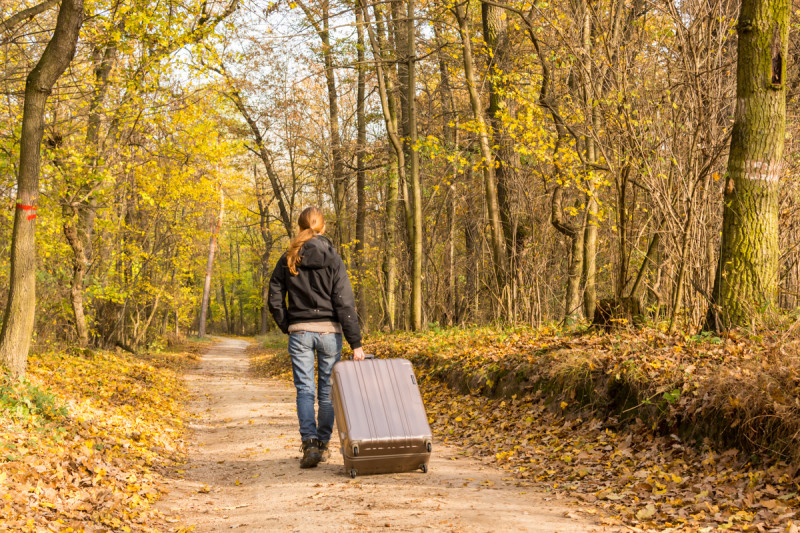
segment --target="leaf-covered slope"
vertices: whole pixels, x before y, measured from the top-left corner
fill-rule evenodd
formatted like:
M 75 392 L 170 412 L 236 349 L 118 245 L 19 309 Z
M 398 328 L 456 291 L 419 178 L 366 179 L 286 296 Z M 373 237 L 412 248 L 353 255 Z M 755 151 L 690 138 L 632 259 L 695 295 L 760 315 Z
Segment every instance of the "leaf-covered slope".
M 31 357 L 29 382 L 14 381 L 3 375 L 0 390 L 0 514 L 4 519 L 4 526 L 16 531 L 64 530 L 71 527 L 78 531 L 98 528 L 119 531 L 157 531 L 164 521 L 151 506 L 160 494 L 158 469 L 179 457 L 185 416 L 182 406 L 186 391 L 176 370 L 194 360 L 191 353 L 178 353 L 142 358 L 123 353 L 80 351 L 51 351 Z
M 370 341 L 369 348 L 380 356 L 410 358 L 426 377 L 446 384 L 460 393 L 473 393 L 494 398 L 537 393 L 548 405 L 611 419 L 613 423 L 633 422 L 638 419 L 663 434 L 676 434 L 685 439 L 711 439 L 724 446 L 735 446 L 747 452 L 768 452 L 787 459 L 800 460 L 800 339 L 778 334 L 768 337 L 727 337 L 667 335 L 657 330 L 609 335 L 558 335 L 552 332 L 479 330 L 451 330 L 384 336 Z

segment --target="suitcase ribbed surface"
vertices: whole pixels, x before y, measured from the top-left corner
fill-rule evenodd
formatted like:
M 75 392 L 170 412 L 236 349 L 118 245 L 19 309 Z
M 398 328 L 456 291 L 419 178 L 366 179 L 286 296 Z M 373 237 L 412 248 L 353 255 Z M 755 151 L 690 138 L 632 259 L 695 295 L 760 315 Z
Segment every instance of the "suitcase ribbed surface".
M 336 364 L 333 371 L 333 400 L 345 461 L 349 460 L 361 463 L 361 470 L 366 466 L 364 462 L 370 459 L 371 471 L 399 471 L 416 468 L 427 462 L 429 457 L 428 445 L 431 441 L 431 432 L 413 369 L 409 361 L 402 359 L 369 359 L 362 361 L 343 361 Z M 385 469 L 375 462 L 386 456 Z M 358 446 L 358 456 L 353 453 L 353 446 Z M 392 461 L 399 466 L 392 468 Z M 415 458 L 410 460 L 402 456 Z

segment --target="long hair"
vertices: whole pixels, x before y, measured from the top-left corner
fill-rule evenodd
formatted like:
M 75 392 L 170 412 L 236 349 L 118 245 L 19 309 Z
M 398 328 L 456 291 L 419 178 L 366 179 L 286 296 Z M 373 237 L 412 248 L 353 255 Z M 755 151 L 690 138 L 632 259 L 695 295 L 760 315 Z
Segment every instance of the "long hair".
M 300 213 L 298 220 L 299 231 L 291 241 L 287 253 L 287 260 L 289 271 L 293 276 L 298 274 L 297 269 L 297 265 L 302 261 L 299 252 L 304 243 L 323 231 L 325 226 L 324 218 L 321 211 L 315 207 L 308 207 Z

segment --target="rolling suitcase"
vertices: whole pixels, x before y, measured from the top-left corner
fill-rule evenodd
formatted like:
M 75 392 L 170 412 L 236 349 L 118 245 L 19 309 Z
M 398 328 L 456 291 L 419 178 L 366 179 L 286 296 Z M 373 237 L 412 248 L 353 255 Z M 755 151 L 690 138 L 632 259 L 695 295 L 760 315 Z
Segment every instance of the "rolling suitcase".
M 335 364 L 332 373 L 332 398 L 345 466 L 351 477 L 361 474 L 390 473 L 404 472 L 420 469 L 427 472 L 432 446 L 432 435 L 423 403 L 411 363 L 404 359 L 376 359 L 367 357 L 364 361 L 341 361 Z

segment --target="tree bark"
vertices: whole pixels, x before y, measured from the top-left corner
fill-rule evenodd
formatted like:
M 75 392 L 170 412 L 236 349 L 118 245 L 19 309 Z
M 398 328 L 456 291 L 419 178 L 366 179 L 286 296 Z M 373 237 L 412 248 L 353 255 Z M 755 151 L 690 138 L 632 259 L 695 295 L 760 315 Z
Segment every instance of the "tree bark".
M 392 76 L 383 66 L 385 59 L 384 20 L 381 9 L 374 5 L 377 31 L 373 31 L 366 6 L 362 6 L 364 19 L 375 61 L 379 95 L 386 128 L 396 159 L 396 173 L 390 175 L 387 190 L 385 225 L 386 249 L 383 265 L 386 287 L 385 289 L 388 325 L 391 331 L 397 327 L 396 313 L 397 269 L 397 260 L 395 254 L 395 243 L 396 239 L 395 224 L 397 216 L 399 182 L 405 175 L 405 160 L 402 142 L 398 133 L 397 113 L 395 103 Z
M 635 298 L 639 298 L 638 294 L 646 272 L 649 265 L 655 263 L 655 258 L 660 241 L 661 234 L 661 230 L 666 220 L 662 218 L 649 244 L 646 254 L 630 292 L 628 297 Z
M 17 182 L 17 198 L 11 248 L 9 295 L 0 340 L 0 362 L 6 366 L 16 375 L 24 375 L 34 322 L 36 301 L 36 264 L 35 219 L 38 199 L 41 145 L 44 129 L 44 117 L 47 101 L 55 83 L 70 63 L 75 53 L 83 16 L 83 0 L 62 0 L 54 34 L 36 65 L 27 77 L 24 102 L 20 143 L 20 158 Z
M 570 253 L 567 285 L 565 299 L 564 321 L 569 324 L 581 317 L 581 293 L 580 288 L 582 267 L 584 258 L 583 241 L 584 234 L 582 228 L 563 222 L 563 188 L 558 184 L 553 193 L 551 201 L 551 223 L 556 229 L 570 240 Z M 558 152 L 560 144 L 557 140 L 554 151 Z M 557 176 L 556 182 L 561 178 Z
M 366 182 L 365 155 L 367 139 L 366 134 L 365 100 L 366 88 L 366 77 L 364 25 L 363 9 L 361 4 L 362 0 L 358 0 L 355 11 L 357 34 L 357 109 L 356 186 L 357 201 L 355 231 L 355 262 L 358 275 L 358 281 L 356 298 L 358 315 L 363 328 L 367 322 L 367 306 L 366 291 L 364 284 L 366 275 L 364 253 L 366 233 Z
M 444 51 L 446 45 L 442 33 L 441 22 L 434 23 L 434 34 L 437 47 L 437 55 L 440 77 L 438 90 L 442 112 L 442 134 L 446 149 L 458 153 L 458 117 L 455 111 L 455 105 L 446 58 Z M 448 196 L 448 243 L 447 264 L 448 288 L 447 293 L 448 325 L 452 326 L 459 321 L 458 310 L 456 275 L 456 187 L 459 165 L 454 161 L 448 170 L 452 173 L 452 179 Z
M 225 320 L 225 327 L 226 333 L 230 334 L 234 333 L 230 314 L 228 305 L 224 279 L 220 279 L 220 292 L 219 297 L 221 302 L 222 302 Z
M 81 237 L 78 232 L 76 220 L 78 216 L 74 216 L 64 223 L 63 230 L 68 243 L 73 251 L 73 273 L 70 290 L 70 300 L 74 315 L 76 333 L 78 337 L 78 343 L 80 347 L 84 347 L 88 346 L 89 338 L 88 329 L 84 312 L 83 295 L 83 290 L 84 278 L 87 270 L 88 262 Z
M 395 48 L 395 59 L 397 78 L 398 100 L 400 104 L 400 112 L 398 132 L 403 142 L 403 150 L 406 169 L 404 173 L 399 175 L 399 189 L 402 193 L 402 204 L 406 229 L 405 237 L 409 248 L 413 248 L 414 236 L 414 222 L 412 202 L 412 195 L 407 178 L 410 173 L 411 150 L 408 140 L 410 136 L 408 89 L 409 82 L 408 55 L 409 45 L 408 41 L 407 4 L 405 13 L 403 9 L 405 0 L 391 0 L 391 24 L 387 21 L 387 30 L 392 32 Z
M 90 180 L 88 185 L 79 185 L 76 189 L 73 183 L 67 184 L 72 189 L 67 194 L 68 205 L 64 208 L 65 220 L 63 226 L 63 231 L 73 252 L 73 275 L 70 291 L 71 305 L 73 309 L 79 345 L 85 347 L 89 342 L 88 329 L 84 304 L 84 280 L 91 260 L 92 238 L 97 209 L 96 199 L 92 196 L 94 184 Z M 89 107 L 85 145 L 88 151 L 86 167 L 91 175 L 96 171 L 100 157 L 99 143 L 102 105 L 109 85 L 109 77 L 117 58 L 117 45 L 111 44 L 104 51 L 98 46 L 93 51 L 95 85 Z
M 415 12 L 415 5 L 414 0 L 407 0 L 407 60 L 408 80 L 406 97 L 407 101 L 409 134 L 407 143 L 410 156 L 409 175 L 411 190 L 411 208 L 413 213 L 411 292 L 411 329 L 416 330 L 422 329 L 422 265 L 423 257 L 422 212 L 423 208 L 419 168 L 419 155 L 416 149 L 417 138 L 416 105 L 416 54 L 415 47 L 416 37 Z
M 596 304 L 596 259 L 598 222 L 597 213 L 598 208 L 595 171 L 593 167 L 598 158 L 596 142 L 591 132 L 598 132 L 599 106 L 595 105 L 595 97 L 592 60 L 593 36 L 592 12 L 587 1 L 582 4 L 583 26 L 582 30 L 583 58 L 583 88 L 582 92 L 587 133 L 584 137 L 585 159 L 587 163 L 586 175 L 584 186 L 587 192 L 585 220 L 583 242 L 583 262 L 582 277 L 584 289 L 583 294 L 583 308 L 584 314 L 589 321 L 593 320 Z
M 220 189 L 220 209 L 219 214 L 212 229 L 209 245 L 209 249 L 201 306 L 198 331 L 198 336 L 201 338 L 205 337 L 206 329 L 206 323 L 208 315 L 208 309 L 210 298 L 214 258 L 216 250 L 218 237 L 223 221 L 224 211 L 224 198 L 223 191 Z
M 471 37 L 468 26 L 467 13 L 464 5 L 458 4 L 453 8 L 457 20 L 463 48 L 463 57 L 464 67 L 473 118 L 477 125 L 480 149 L 483 161 L 481 165 L 483 173 L 486 199 L 488 211 L 492 250 L 495 272 L 501 289 L 505 286 L 507 260 L 505 251 L 502 224 L 500 217 L 494 171 L 494 159 L 491 150 L 487 128 L 483 116 L 482 105 L 477 89 L 472 51 Z
M 778 202 L 779 184 L 783 168 L 783 153 L 786 119 L 786 61 L 788 50 L 789 0 L 743 0 L 737 27 L 738 45 L 736 104 L 728 165 L 728 175 L 724 198 L 722 235 L 719 261 L 707 326 L 719 330 L 750 324 L 752 318 L 763 316 L 776 302 L 779 270 L 778 227 Z
M 489 62 L 487 79 L 489 87 L 489 105 L 486 111 L 492 134 L 492 146 L 496 146 L 495 174 L 499 212 L 505 240 L 506 252 L 513 262 L 514 252 L 514 242 L 509 195 L 509 184 L 513 170 L 511 163 L 514 152 L 505 135 L 501 115 L 505 100 L 501 93 L 505 85 L 501 80 L 503 75 L 508 69 L 508 56 L 509 40 L 507 18 L 504 7 L 481 1 L 483 38 L 489 52 L 488 56 Z

